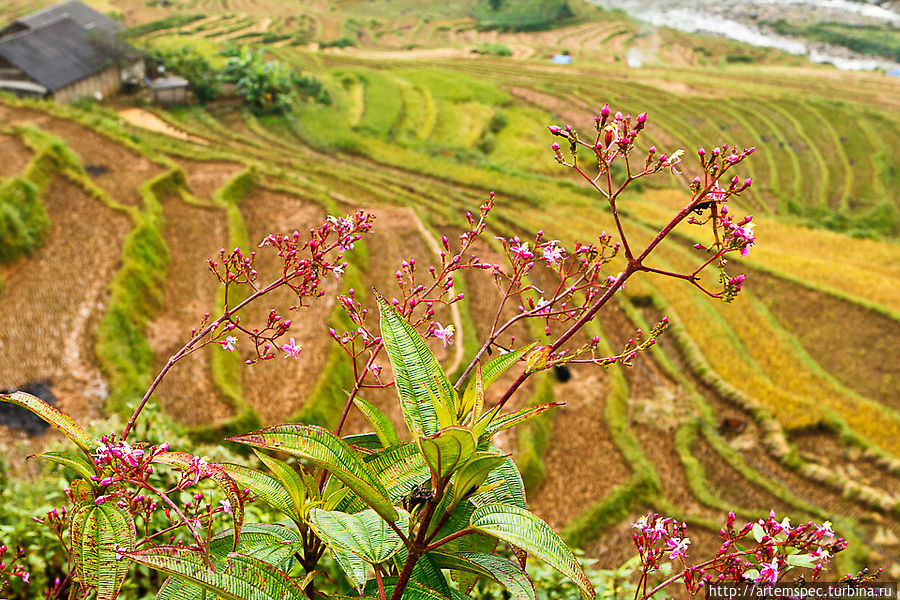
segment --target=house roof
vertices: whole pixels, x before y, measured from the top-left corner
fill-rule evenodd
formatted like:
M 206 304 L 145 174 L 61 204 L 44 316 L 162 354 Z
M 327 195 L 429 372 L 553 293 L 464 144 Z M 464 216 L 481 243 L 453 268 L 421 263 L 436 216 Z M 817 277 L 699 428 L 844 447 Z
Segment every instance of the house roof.
M 117 33 L 123 30 L 124 26 L 117 21 L 89 7 L 78 0 L 66 0 L 17 19 L 14 23 L 32 29 L 37 29 L 64 18 L 69 18 L 88 31 L 101 31 L 109 33 Z
M 39 27 L 0 38 L 0 57 L 25 73 L 32 79 L 50 90 L 55 91 L 94 74 L 113 64 L 113 55 L 97 34 L 87 31 L 73 19 L 65 17 Z

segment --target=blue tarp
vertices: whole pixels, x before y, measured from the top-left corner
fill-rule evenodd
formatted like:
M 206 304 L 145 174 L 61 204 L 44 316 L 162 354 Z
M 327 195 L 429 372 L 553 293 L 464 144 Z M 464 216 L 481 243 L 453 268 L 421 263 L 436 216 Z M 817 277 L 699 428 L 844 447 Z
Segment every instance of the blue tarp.
M 551 62 L 555 64 L 571 64 L 572 60 L 571 56 L 565 55 L 556 55 L 552 57 Z

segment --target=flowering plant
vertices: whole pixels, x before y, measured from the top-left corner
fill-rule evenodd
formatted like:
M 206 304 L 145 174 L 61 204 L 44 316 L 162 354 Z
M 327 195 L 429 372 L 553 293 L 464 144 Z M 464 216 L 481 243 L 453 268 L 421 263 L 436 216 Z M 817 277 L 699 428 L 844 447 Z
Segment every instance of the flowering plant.
M 217 318 L 205 313 L 184 346 L 169 358 L 120 433 L 93 440 L 78 423 L 41 400 L 20 392 L 0 398 L 33 410 L 71 439 L 79 453 L 44 453 L 39 457 L 64 465 L 77 474 L 66 492 L 72 506 L 52 521 L 71 557 L 71 573 L 50 594 L 114 599 L 134 564 L 144 565 L 168 575 L 156 598 L 304 598 L 323 593 L 320 562 L 327 551 L 340 567 L 349 587 L 338 591 L 379 598 L 453 598 L 469 593 L 479 577 L 498 581 L 518 600 L 535 600 L 535 591 L 523 568 L 526 555 L 536 556 L 574 582 L 587 600 L 596 592 L 571 550 L 547 524 L 527 510 L 524 487 L 515 462 L 492 442 L 495 434 L 525 422 L 554 406 L 546 404 L 506 413 L 503 408 L 532 373 L 567 364 L 631 364 L 667 326 L 665 318 L 648 333 L 638 330 L 617 355 L 604 355 L 597 337 L 576 344 L 574 339 L 636 272 L 681 278 L 714 297 L 729 301 L 738 293 L 744 278 L 725 274 L 727 253 L 746 253 L 755 241 L 749 217 L 734 222 L 725 203 L 752 183 L 725 175 L 754 151 L 716 148 L 710 157 L 698 150 L 703 175 L 690 183 L 691 199 L 641 250 L 633 245 L 616 207 L 632 182 L 668 169 L 679 174 L 683 151 L 660 155 L 652 146 L 645 159 L 634 163 L 635 143 L 648 120 L 645 112 L 634 118 L 604 107 L 595 120 L 596 135 L 585 142 L 571 126 L 548 128 L 568 146 L 568 157 L 557 141 L 551 146 L 559 162 L 579 172 L 608 204 L 615 231 L 568 247 L 539 233 L 529 237 L 498 235 L 495 243 L 506 262 L 481 259 L 472 252 L 477 239 L 483 237 L 495 200 L 493 193 L 475 214 L 466 213 L 468 228 L 456 239 L 440 238 L 440 263 L 423 270 L 412 258 L 399 265 L 394 295 L 376 294 L 374 311 L 351 289 L 337 298 L 353 325 L 348 331 L 328 331 L 353 364 L 354 382 L 335 430 L 299 423 L 277 425 L 227 439 L 253 448 L 265 470 L 129 440 L 130 433 L 163 377 L 179 360 L 210 344 L 232 353 L 246 339 L 254 350 L 248 364 L 278 357 L 301 359 L 303 347 L 287 334 L 294 324 L 274 310 L 256 328 L 241 321 L 241 309 L 279 288 L 293 291 L 297 310 L 324 294 L 322 278 L 341 275 L 348 266 L 343 257 L 373 226 L 374 215 L 362 210 L 345 217 L 330 217 L 304 237 L 298 232 L 268 235 L 255 251 L 223 249 L 208 267 L 224 289 L 224 304 Z M 453 383 L 425 343 L 429 336 L 450 347 L 462 333 L 436 313 L 465 299 L 453 283 L 462 271 L 486 274 L 498 288 L 499 299 L 488 335 Z M 695 247 L 708 254 L 694 271 L 682 274 L 650 266 L 652 251 L 682 222 L 711 226 L 712 242 Z M 758 578 L 770 579 L 791 563 L 773 549 L 789 545 L 820 562 L 838 548 L 800 527 L 790 532 L 767 521 L 760 526 L 769 543 L 756 555 Z M 637 525 L 635 537 L 644 567 L 642 583 L 664 557 L 683 561 L 690 546 L 682 527 L 651 515 Z M 395 386 L 407 431 L 401 433 L 379 408 L 359 395 L 361 389 Z M 245 521 L 245 507 L 250 501 L 264 503 L 287 517 L 276 524 Z M 256 251 L 276 252 L 283 267 L 265 284 L 255 266 Z M 548 343 L 515 339 L 512 327 L 530 319 L 543 323 Z M 342 435 L 349 412 L 355 406 L 372 425 L 369 434 Z M 486 400 L 486 390 L 509 370 L 515 375 L 492 406 Z M 588 148 L 599 172 L 593 177 L 584 169 L 577 149 Z M 719 270 L 719 289 L 713 290 L 699 276 L 710 265 Z M 739 567 L 723 558 L 705 565 L 731 574 Z M 220 499 L 214 503 L 200 489 L 206 480 L 216 485 Z M 520 560 L 514 562 L 496 553 L 500 541 L 509 545 Z M 686 567 L 684 581 L 705 581 L 701 572 Z M 738 544 L 729 522 L 724 548 Z M 613 177 L 612 164 L 623 164 L 625 179 Z M 7 565 L 2 573 L 27 578 L 27 574 Z M 537 287 L 537 268 L 553 285 Z M 611 261 L 625 261 L 617 275 L 609 271 Z M 150 527 L 162 513 L 166 526 Z

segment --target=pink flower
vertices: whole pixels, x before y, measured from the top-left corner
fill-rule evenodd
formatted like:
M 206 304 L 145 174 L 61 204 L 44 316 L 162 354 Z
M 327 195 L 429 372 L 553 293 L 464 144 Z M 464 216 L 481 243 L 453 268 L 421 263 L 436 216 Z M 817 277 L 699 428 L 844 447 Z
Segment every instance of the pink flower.
M 238 341 L 237 337 L 233 336 L 227 336 L 224 341 L 219 342 L 224 348 L 230 352 L 234 352 Z
M 221 500 L 220 499 L 220 504 L 223 510 L 226 514 L 233 515 L 231 505 L 229 500 L 225 499 Z
M 519 237 L 514 237 L 511 241 L 515 245 L 511 245 L 510 249 L 514 254 L 517 259 L 528 261 L 534 259 L 534 254 L 529 249 L 528 242 L 520 242 Z
M 816 533 L 822 537 L 833 538 L 834 534 L 831 523 L 830 521 L 826 521 L 821 525 L 816 525 Z
M 563 256 L 563 249 L 551 243 L 543 249 L 543 258 L 551 265 L 556 265 L 562 260 Z
M 284 358 L 286 359 L 292 357 L 297 360 L 299 360 L 302 349 L 302 345 L 296 344 L 295 338 L 291 337 L 289 344 L 282 345 L 281 349 L 285 354 Z
M 432 333 L 432 335 L 442 341 L 443 347 L 445 348 L 453 343 L 452 337 L 456 328 L 451 324 L 445 327 L 442 326 L 439 322 L 435 322 L 435 327 Z
M 666 541 L 666 551 L 670 552 L 668 558 L 671 560 L 681 557 L 686 557 L 687 548 L 690 543 L 690 539 L 673 537 Z
M 777 563 L 777 559 L 773 559 L 771 563 L 760 563 L 760 575 L 755 579 L 755 583 L 773 584 L 777 583 L 779 575 L 779 571 Z

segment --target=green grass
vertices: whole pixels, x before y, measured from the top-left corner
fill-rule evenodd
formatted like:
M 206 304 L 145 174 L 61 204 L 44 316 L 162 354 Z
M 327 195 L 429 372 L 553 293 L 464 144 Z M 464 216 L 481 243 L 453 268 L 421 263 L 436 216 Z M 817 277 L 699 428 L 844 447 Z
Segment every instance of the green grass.
M 204 14 L 193 14 L 175 13 L 164 18 L 158 20 L 145 23 L 127 29 L 124 33 L 125 37 L 133 38 L 168 29 L 172 29 L 184 26 L 206 17 Z
M 171 256 L 161 232 L 162 220 L 161 199 L 184 186 L 184 175 L 176 167 L 140 185 L 139 191 L 143 204 L 141 211 L 129 211 L 135 226 L 125 239 L 121 253 L 121 265 L 109 287 L 109 299 L 106 311 L 97 329 L 95 350 L 110 384 L 110 393 L 106 401 L 106 409 L 111 412 L 126 412 L 142 397 L 150 382 L 155 364 L 155 352 L 145 337 L 147 327 L 154 316 L 162 307 L 164 284 Z

